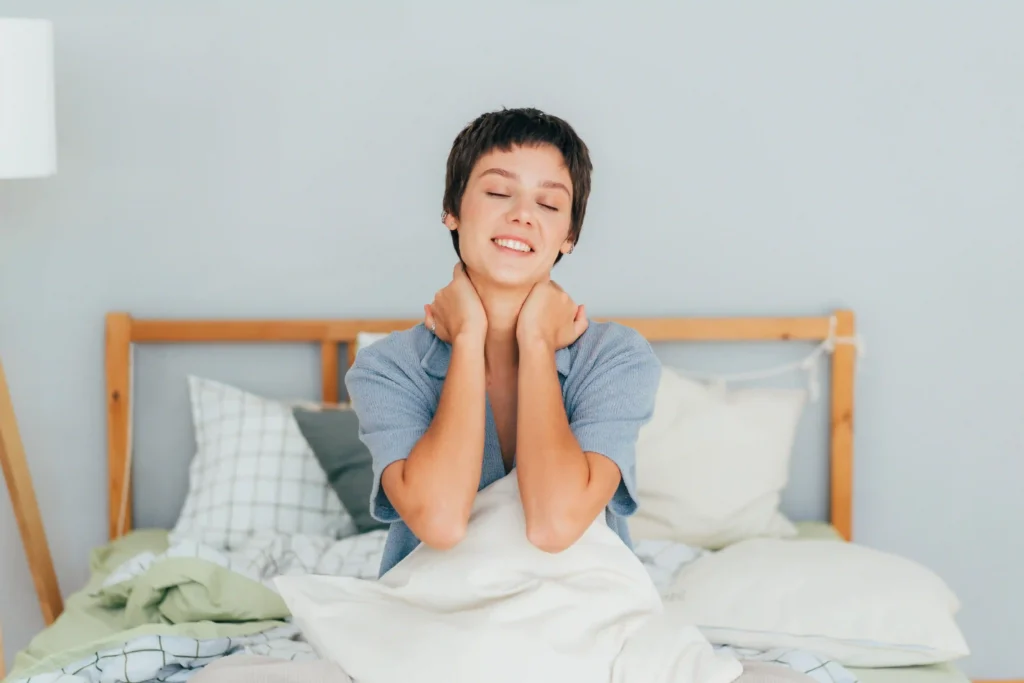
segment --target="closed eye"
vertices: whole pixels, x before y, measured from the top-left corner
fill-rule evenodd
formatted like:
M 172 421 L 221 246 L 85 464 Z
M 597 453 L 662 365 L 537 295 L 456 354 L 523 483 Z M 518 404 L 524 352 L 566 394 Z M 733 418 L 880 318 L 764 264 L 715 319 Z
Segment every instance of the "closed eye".
M 488 196 L 500 198 L 507 198 L 511 195 L 491 191 L 487 191 L 484 193 Z M 548 210 L 556 212 L 559 210 L 557 207 L 538 202 L 538 206 L 539 205 Z

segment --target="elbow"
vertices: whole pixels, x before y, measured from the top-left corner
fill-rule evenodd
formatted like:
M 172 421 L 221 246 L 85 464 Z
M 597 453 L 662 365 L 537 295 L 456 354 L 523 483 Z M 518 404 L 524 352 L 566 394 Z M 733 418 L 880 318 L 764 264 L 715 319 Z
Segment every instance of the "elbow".
M 552 520 L 535 521 L 527 520 L 526 533 L 528 541 L 534 546 L 546 553 L 555 554 L 563 552 L 574 544 L 580 535 L 567 522 L 557 523 Z
M 403 479 L 404 471 L 403 460 L 385 469 L 381 477 L 381 485 L 399 513 L 399 517 L 419 541 L 429 547 L 440 550 L 450 549 L 462 541 L 466 534 L 472 501 L 457 503 L 453 497 L 422 490 L 410 489 Z
M 460 515 L 429 513 L 421 516 L 414 524 L 409 524 L 410 528 L 420 541 L 429 547 L 438 550 L 448 550 L 459 544 L 465 537 L 468 525 L 468 519 Z

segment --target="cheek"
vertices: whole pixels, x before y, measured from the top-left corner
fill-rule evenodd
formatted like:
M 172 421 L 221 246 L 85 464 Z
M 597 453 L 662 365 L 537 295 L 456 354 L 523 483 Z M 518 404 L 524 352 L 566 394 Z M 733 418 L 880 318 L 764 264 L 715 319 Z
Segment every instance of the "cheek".
M 472 233 L 475 227 L 487 219 L 488 207 L 479 197 L 471 196 L 466 196 L 460 207 L 460 232 Z
M 486 231 L 480 227 L 487 224 L 486 218 L 482 216 L 480 203 L 467 200 L 462 203 L 460 210 L 460 217 L 458 229 L 460 253 L 467 262 L 475 261 L 477 256 L 482 250 L 482 242 Z
M 569 214 L 565 213 L 554 217 L 546 223 L 547 233 L 547 241 L 556 248 L 560 248 L 564 241 L 568 238 L 570 226 L 570 221 Z

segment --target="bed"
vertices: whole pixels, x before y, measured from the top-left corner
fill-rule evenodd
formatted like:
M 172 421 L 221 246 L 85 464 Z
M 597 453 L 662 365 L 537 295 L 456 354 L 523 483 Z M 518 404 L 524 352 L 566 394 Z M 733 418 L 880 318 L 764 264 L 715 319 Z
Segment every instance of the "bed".
M 29 683 L 57 680 L 88 681 L 123 670 L 118 680 L 185 680 L 204 665 L 236 652 L 295 659 L 313 656 L 273 588 L 268 571 L 284 573 L 323 572 L 373 579 L 385 531 L 346 518 L 346 529 L 332 529 L 329 544 L 315 537 L 322 529 L 314 523 L 296 522 L 302 533 L 264 538 L 240 552 L 238 539 L 194 524 L 190 530 L 136 529 L 133 524 L 132 449 L 133 347 L 143 344 L 210 343 L 269 343 L 318 345 L 320 352 L 320 402 L 287 405 L 290 415 L 301 409 L 319 412 L 342 405 L 342 356 L 350 366 L 362 345 L 420 323 L 411 319 L 257 320 L 147 319 L 116 311 L 106 316 L 106 370 L 108 465 L 109 543 L 95 550 L 90 559 L 91 581 L 63 602 L 53 581 L 36 584 L 41 603 L 62 609 L 17 657 L 7 681 Z M 812 342 L 828 357 L 830 378 L 828 399 L 828 521 L 794 523 L 788 530 L 759 534 L 776 541 L 853 545 L 854 378 L 857 355 L 854 313 L 839 309 L 827 315 L 802 317 L 662 318 L 596 318 L 595 322 L 613 322 L 634 328 L 652 344 L 675 342 Z M 741 641 L 726 641 L 716 646 L 814 671 L 819 681 L 861 681 L 865 683 L 966 683 L 952 656 L 934 663 L 893 666 L 838 665 L 834 656 L 819 656 L 808 664 L 799 659 L 808 651 L 791 643 L 750 648 Z M 667 596 L 695 556 L 659 565 L 663 558 L 702 543 L 680 543 L 679 539 L 716 539 L 700 552 L 718 556 L 750 535 L 735 530 L 751 523 L 748 512 L 741 525 L 728 531 L 672 527 L 674 522 L 656 514 L 634 526 L 638 552 Z M 649 459 L 662 482 L 647 480 L 654 511 L 680 509 L 667 488 L 675 475 L 670 454 Z M 224 401 L 224 394 L 237 391 L 236 404 L 261 400 L 240 389 L 202 378 L 190 378 L 193 401 Z M 807 397 L 771 396 L 779 415 L 790 415 Z M 684 429 L 658 418 L 662 447 L 673 429 Z M 771 509 L 766 528 L 784 529 L 787 522 Z M 700 398 L 726 411 L 736 407 L 709 394 Z M 205 508 L 188 502 L 181 516 L 200 515 Z M 327 514 L 338 512 L 338 500 L 325 502 Z M 765 395 L 749 396 L 752 406 L 763 406 Z M 655 437 L 646 437 L 645 449 L 658 450 Z M 725 424 L 735 424 L 736 413 L 725 413 Z M 210 413 L 224 413 L 224 402 L 212 406 Z M 692 401 L 694 388 L 687 384 L 683 393 Z M 34 574 L 47 574 L 46 568 L 33 568 Z

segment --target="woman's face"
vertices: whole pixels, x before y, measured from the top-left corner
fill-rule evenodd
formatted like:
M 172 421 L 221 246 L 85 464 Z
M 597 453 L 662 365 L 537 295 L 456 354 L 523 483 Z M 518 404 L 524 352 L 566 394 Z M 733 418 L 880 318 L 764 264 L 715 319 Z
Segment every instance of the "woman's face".
M 458 222 L 451 216 L 445 217 L 449 229 L 458 229 L 460 253 L 473 279 L 484 279 L 496 285 L 508 287 L 530 286 L 548 276 L 559 251 L 566 253 L 573 247 L 569 239 L 572 199 L 572 182 L 560 152 L 551 145 L 516 147 L 507 152 L 496 150 L 480 158 L 473 169 L 463 196 Z

